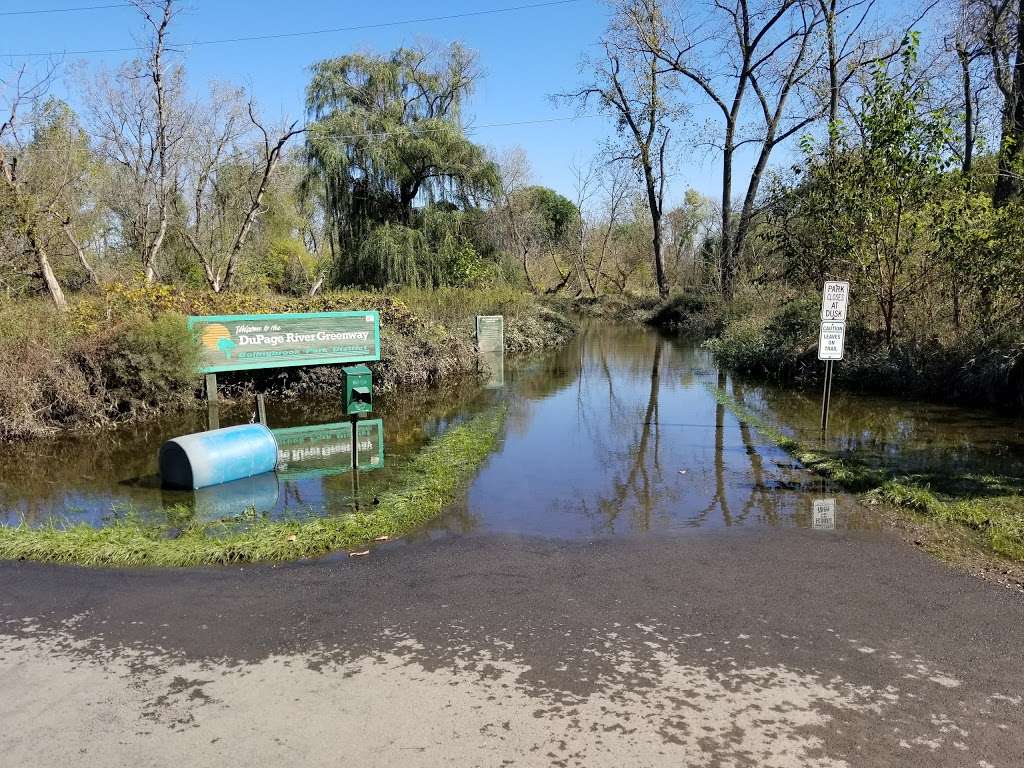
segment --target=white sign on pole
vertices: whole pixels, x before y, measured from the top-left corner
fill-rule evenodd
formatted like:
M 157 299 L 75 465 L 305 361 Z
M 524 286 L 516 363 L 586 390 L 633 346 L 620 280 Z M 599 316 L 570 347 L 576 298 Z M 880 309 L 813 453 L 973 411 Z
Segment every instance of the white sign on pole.
M 818 359 L 822 361 L 834 360 L 842 360 L 844 354 L 845 322 L 821 322 L 818 347 Z
M 812 528 L 818 530 L 831 530 L 835 529 L 836 514 L 836 501 L 833 497 L 829 499 L 815 499 L 812 503 Z
M 849 296 L 849 283 L 844 281 L 828 281 L 824 283 L 821 317 L 821 321 L 845 322 L 847 318 L 847 311 Z

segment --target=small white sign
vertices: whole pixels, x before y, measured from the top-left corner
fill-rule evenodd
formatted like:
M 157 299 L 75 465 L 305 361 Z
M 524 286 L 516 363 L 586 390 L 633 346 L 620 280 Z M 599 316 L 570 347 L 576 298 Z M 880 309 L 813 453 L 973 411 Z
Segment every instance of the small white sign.
M 814 499 L 812 505 L 812 528 L 818 530 L 834 530 L 836 519 L 836 501 L 833 497 L 828 499 Z
M 849 295 L 849 283 L 844 281 L 828 281 L 824 283 L 821 317 L 821 321 L 845 322 L 847 318 L 847 311 Z
M 821 322 L 818 347 L 818 359 L 822 361 L 835 360 L 842 360 L 844 355 L 845 323 L 841 322 Z

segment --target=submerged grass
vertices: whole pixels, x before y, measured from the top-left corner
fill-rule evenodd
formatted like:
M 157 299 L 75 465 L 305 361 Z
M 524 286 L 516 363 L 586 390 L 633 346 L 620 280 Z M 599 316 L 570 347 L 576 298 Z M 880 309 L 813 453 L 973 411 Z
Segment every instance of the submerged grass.
M 0 526 L 0 558 L 77 564 L 89 566 L 159 566 L 176 567 L 281 561 L 317 556 L 336 550 L 358 548 L 380 537 L 399 536 L 438 515 L 468 481 L 494 449 L 500 437 L 506 411 L 504 406 L 481 414 L 441 436 L 417 455 L 393 490 L 380 494 L 378 503 L 372 510 L 338 517 L 313 518 L 299 521 L 275 521 L 258 518 L 239 531 L 225 530 L 223 525 L 194 525 L 182 530 L 178 538 L 169 538 L 165 527 L 151 526 L 129 519 L 101 529 L 82 524 L 66 528 L 33 528 L 26 525 Z
M 765 437 L 790 454 L 808 469 L 833 481 L 843 488 L 938 521 L 965 527 L 976 533 L 984 545 L 1000 555 L 1024 561 L 1024 499 L 1018 486 L 1004 478 L 970 475 L 945 484 L 940 492 L 918 476 L 896 474 L 868 466 L 859 461 L 810 449 L 798 440 L 781 432 L 723 389 L 711 385 L 710 390 L 717 401 L 732 411 L 737 418 L 752 425 Z

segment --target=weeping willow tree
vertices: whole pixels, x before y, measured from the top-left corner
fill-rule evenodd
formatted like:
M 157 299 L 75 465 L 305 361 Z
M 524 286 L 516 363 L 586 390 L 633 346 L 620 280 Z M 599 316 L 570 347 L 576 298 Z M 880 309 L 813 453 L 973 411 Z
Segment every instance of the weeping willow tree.
M 477 74 L 475 56 L 457 43 L 443 49 L 400 48 L 388 56 L 352 54 L 316 63 L 307 93 L 310 127 L 307 135 L 308 189 L 318 188 L 324 202 L 327 228 L 336 259 L 335 280 L 372 285 L 402 284 L 433 285 L 458 281 L 442 271 L 453 263 L 452 253 L 468 245 L 452 217 L 446 222 L 455 228 L 442 237 L 424 231 L 424 226 L 438 226 L 438 221 L 426 222 L 425 210 L 464 210 L 497 185 L 497 170 L 482 148 L 468 140 L 461 124 L 461 107 L 472 90 Z M 443 244 L 447 253 L 436 252 L 437 243 Z

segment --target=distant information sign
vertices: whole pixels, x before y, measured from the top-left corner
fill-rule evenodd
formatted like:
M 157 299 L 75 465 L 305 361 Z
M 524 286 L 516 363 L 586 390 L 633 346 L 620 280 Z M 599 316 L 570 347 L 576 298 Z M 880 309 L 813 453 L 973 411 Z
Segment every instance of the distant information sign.
M 812 528 L 818 530 L 833 530 L 836 526 L 836 501 L 833 497 L 828 499 L 814 499 L 812 505 Z
M 374 361 L 380 359 L 380 319 L 377 311 L 274 314 L 189 317 L 188 326 L 200 344 L 201 354 L 200 371 L 205 374 L 239 370 Z
M 844 281 L 828 281 L 824 283 L 821 321 L 845 322 L 847 318 L 847 312 L 849 297 L 849 283 Z
M 818 351 L 818 359 L 824 361 L 834 361 L 843 359 L 844 352 L 845 322 L 822 322 L 820 328 Z
M 285 479 L 296 479 L 307 476 L 341 474 L 351 471 L 351 425 L 348 421 L 330 424 L 274 429 L 273 433 L 278 443 L 278 475 Z M 384 435 L 382 419 L 357 421 L 357 434 L 358 466 L 362 472 L 384 467 Z
M 504 351 L 504 323 L 503 316 L 477 316 L 476 321 L 478 352 L 482 353 Z

